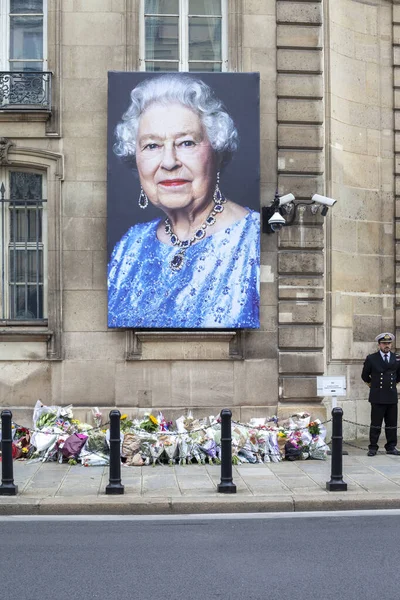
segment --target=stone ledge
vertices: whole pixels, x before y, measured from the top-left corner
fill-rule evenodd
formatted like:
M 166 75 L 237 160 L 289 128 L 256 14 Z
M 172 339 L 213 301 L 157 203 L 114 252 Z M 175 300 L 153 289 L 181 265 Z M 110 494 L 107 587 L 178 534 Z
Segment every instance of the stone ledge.
M 25 329 L 15 330 L 11 329 L 0 329 L 0 361 L 42 361 L 50 358 L 50 352 L 51 344 L 54 334 L 51 330 Z
M 53 332 L 49 330 L 31 329 L 29 328 L 16 330 L 11 328 L 4 329 L 0 329 L 0 342 L 13 341 L 11 342 L 20 341 L 48 341 L 53 336 Z
M 126 354 L 126 360 L 226 360 L 230 358 L 242 358 L 242 336 L 235 331 L 152 331 L 138 331 L 132 332 L 129 349 Z
M 22 122 L 26 123 L 31 122 L 45 122 L 49 119 L 51 115 L 51 111 L 47 111 L 39 110 L 35 111 L 21 110 L 16 110 L 10 111 L 4 110 L 0 110 L 0 122 Z

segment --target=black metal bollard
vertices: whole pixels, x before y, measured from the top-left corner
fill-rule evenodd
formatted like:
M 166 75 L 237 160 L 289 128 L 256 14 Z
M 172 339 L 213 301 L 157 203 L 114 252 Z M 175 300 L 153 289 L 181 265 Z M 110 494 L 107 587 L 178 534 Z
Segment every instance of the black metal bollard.
M 232 412 L 228 409 L 223 409 L 221 412 L 221 481 L 218 487 L 218 493 L 229 493 L 231 494 L 236 493 L 236 486 L 233 482 L 232 475 L 232 443 L 231 422 Z
M 124 494 L 124 486 L 121 482 L 121 462 L 120 439 L 120 419 L 121 413 L 117 410 L 112 410 L 109 415 L 110 421 L 110 453 L 109 476 L 109 483 L 106 487 L 106 495 L 120 495 Z
M 10 410 L 3 410 L 1 414 L 2 432 L 1 442 L 2 460 L 2 482 L 0 486 L 0 495 L 13 496 L 17 495 L 18 491 L 18 487 L 14 484 L 13 471 L 12 444 L 12 414 Z
M 332 409 L 332 440 L 331 463 L 331 480 L 325 484 L 328 491 L 347 491 L 347 483 L 343 482 L 342 466 L 343 462 L 342 455 L 343 432 L 342 427 L 343 412 L 342 408 L 336 407 Z

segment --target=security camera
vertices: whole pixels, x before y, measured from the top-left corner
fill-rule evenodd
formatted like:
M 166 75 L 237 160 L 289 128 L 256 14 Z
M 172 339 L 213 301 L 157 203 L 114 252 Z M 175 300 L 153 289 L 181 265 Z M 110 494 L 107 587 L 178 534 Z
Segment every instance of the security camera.
M 268 219 L 268 224 L 272 230 L 273 231 L 275 232 L 281 230 L 281 229 L 286 223 L 286 222 L 283 216 L 277 211 L 270 217 L 269 221 Z
M 311 199 L 315 202 L 326 206 L 331 207 L 337 202 L 337 200 L 317 194 L 314 194 Z
M 294 194 L 289 193 L 281 197 L 276 190 L 273 202 L 268 207 L 262 207 L 262 231 L 269 234 L 281 230 L 283 226 L 293 223 L 291 222 L 287 223 L 283 215 L 289 214 L 293 208 L 293 204 L 291 204 L 295 199 Z
M 279 206 L 281 207 L 295 200 L 295 198 L 293 194 L 291 193 L 289 193 L 279 198 Z

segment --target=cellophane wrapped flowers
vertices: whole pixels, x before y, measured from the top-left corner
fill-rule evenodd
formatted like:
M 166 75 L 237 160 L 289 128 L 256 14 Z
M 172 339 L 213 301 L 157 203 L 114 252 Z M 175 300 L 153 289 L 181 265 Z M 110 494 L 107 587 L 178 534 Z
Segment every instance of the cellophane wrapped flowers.
M 218 418 L 210 416 L 198 419 L 189 411 L 174 422 L 167 420 L 161 412 L 156 415 L 147 412 L 142 418 L 131 418 L 127 413 L 120 416 L 121 445 L 121 459 L 125 466 L 137 466 L 163 464 L 219 464 L 221 457 L 221 426 Z M 32 430 L 13 424 L 14 440 L 13 454 L 17 458 L 30 458 L 42 461 L 66 460 L 62 448 L 74 434 L 84 434 L 87 439 L 79 455 L 73 460 L 85 466 L 103 466 L 109 463 L 109 430 L 98 407 L 91 410 L 92 425 L 74 418 L 71 405 L 66 407 L 44 405 L 39 401 L 35 405 Z M 324 424 L 319 419 L 312 419 L 308 413 L 297 413 L 282 421 L 275 416 L 267 418 L 252 418 L 249 423 L 239 423 L 232 420 L 232 460 L 233 464 L 279 462 L 283 460 L 325 459 L 328 448 L 325 443 L 326 431 Z

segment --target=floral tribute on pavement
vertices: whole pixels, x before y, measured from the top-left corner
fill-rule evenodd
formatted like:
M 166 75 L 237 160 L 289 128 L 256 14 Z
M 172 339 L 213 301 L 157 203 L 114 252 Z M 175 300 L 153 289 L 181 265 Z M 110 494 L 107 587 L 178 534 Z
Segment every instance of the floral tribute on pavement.
M 140 419 L 131 419 L 124 413 L 120 418 L 121 442 L 121 460 L 127 466 L 137 466 L 163 464 L 219 464 L 221 456 L 221 428 L 219 416 L 195 419 L 189 410 L 188 415 L 179 417 L 174 423 L 166 420 L 163 414 L 146 414 Z M 13 458 L 22 459 L 65 462 L 87 466 L 103 466 L 109 464 L 109 448 L 110 430 L 98 408 L 92 409 L 93 425 L 73 418 L 72 404 L 66 407 L 44 405 L 38 400 L 34 408 L 32 429 L 13 424 Z M 275 416 L 268 418 L 253 418 L 246 424 L 232 421 L 232 462 L 237 465 L 243 463 L 262 463 L 312 459 L 325 460 L 328 448 L 325 442 L 326 430 L 324 423 L 317 419 L 312 420 L 308 413 L 297 413 L 282 421 Z

